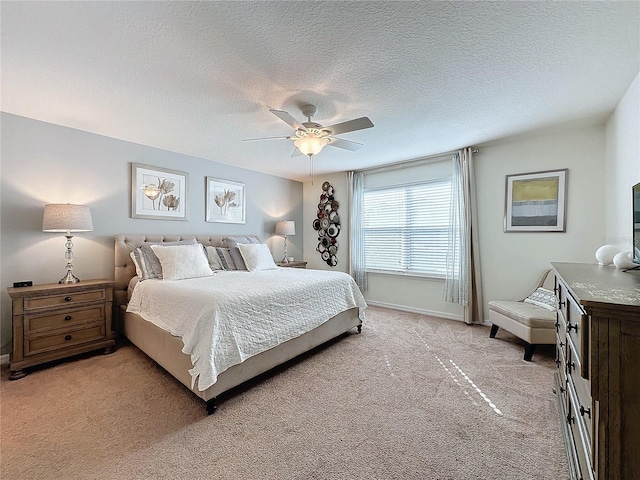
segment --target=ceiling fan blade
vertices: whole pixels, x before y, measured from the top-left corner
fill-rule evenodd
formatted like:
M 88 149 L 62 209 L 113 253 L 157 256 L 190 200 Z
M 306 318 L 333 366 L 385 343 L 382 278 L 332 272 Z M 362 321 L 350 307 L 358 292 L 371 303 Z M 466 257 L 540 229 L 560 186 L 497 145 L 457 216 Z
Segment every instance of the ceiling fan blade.
M 357 119 L 356 119 L 337 124 L 322 128 L 325 130 L 329 130 L 331 133 L 331 135 L 336 135 L 349 132 L 373 127 L 374 125 L 368 117 L 362 117 Z
M 336 147 L 344 149 L 351 151 L 356 151 L 364 145 L 359 143 L 338 138 L 331 138 L 327 145 L 331 146 Z
M 297 130 L 299 129 L 305 131 L 307 131 L 306 127 L 292 117 L 288 112 L 272 109 L 268 110 L 286 123 L 292 127 Z
M 290 139 L 290 137 L 288 136 L 280 136 L 278 137 L 266 137 L 256 138 L 244 139 L 241 141 L 251 141 L 260 140 L 279 139 Z
M 296 147 L 291 155 L 291 157 L 294 157 L 304 155 L 300 150 Z

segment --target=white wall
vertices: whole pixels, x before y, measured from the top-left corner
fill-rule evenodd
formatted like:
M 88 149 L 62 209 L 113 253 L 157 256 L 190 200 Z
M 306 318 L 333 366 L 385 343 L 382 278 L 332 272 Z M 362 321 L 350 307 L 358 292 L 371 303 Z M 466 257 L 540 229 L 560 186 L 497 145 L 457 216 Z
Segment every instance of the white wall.
M 603 125 L 530 138 L 508 139 L 480 147 L 480 152 L 476 157 L 476 183 L 477 187 L 480 254 L 484 295 L 485 315 L 488 315 L 486 304 L 489 300 L 516 300 L 527 295 L 539 275 L 552 262 L 595 262 L 594 253 L 604 240 L 604 158 L 605 146 Z M 566 232 L 504 233 L 505 175 L 558 169 L 568 168 Z
M 480 151 L 475 156 L 481 266 L 484 295 L 485 317 L 487 313 L 486 303 L 493 299 L 519 299 L 526 295 L 541 273 L 554 261 L 595 262 L 594 252 L 603 243 L 605 236 L 604 218 L 605 190 L 603 180 L 605 173 L 605 134 L 604 125 L 559 132 L 555 134 L 505 139 L 478 147 Z M 567 228 L 565 233 L 504 233 L 503 228 L 505 197 L 505 175 L 559 169 L 568 168 L 567 215 Z M 450 318 L 461 318 L 462 310 L 460 306 L 441 301 L 443 280 L 373 274 L 369 274 L 369 289 L 364 295 L 369 303 L 434 314 Z M 305 226 L 311 228 L 311 223 L 315 217 L 322 179 L 316 179 L 315 189 L 307 182 L 304 187 L 304 210 Z M 304 245 L 305 257 L 311 268 L 324 268 L 315 249 L 316 239 L 308 233 Z M 342 173 L 331 177 L 340 193 L 344 190 L 346 198 L 346 180 Z M 348 209 L 343 209 L 340 216 L 344 223 L 348 222 Z M 339 268 L 346 272 L 346 266 L 340 262 Z M 346 234 L 340 245 L 346 243 Z M 389 172 L 390 178 L 397 173 Z
M 114 235 L 120 233 L 233 234 L 257 234 L 271 246 L 274 257 L 279 260 L 283 255 L 283 238 L 274 236 L 275 222 L 282 219 L 290 219 L 302 224 L 302 183 L 247 170 L 219 163 L 101 136 L 3 113 L 1 117 L 1 266 L 0 270 L 1 302 L 0 344 L 4 353 L 8 352 L 11 335 L 11 308 L 6 289 L 16 281 L 32 280 L 35 284 L 57 282 L 65 272 L 64 235 L 41 232 L 43 208 L 46 203 L 80 203 L 90 206 L 95 230 L 74 236 L 74 272 L 80 279 L 97 278 L 114 278 Z M 188 172 L 188 221 L 130 219 L 131 162 L 141 163 Z M 245 183 L 247 204 L 245 225 L 205 222 L 205 176 L 212 176 Z M 305 229 L 300 229 L 288 242 L 288 255 L 301 258 Z
M 625 251 L 631 250 L 632 242 L 632 186 L 640 181 L 640 72 L 620 102 L 618 106 L 608 121 L 606 127 L 605 216 L 606 236 L 603 243 L 612 244 Z

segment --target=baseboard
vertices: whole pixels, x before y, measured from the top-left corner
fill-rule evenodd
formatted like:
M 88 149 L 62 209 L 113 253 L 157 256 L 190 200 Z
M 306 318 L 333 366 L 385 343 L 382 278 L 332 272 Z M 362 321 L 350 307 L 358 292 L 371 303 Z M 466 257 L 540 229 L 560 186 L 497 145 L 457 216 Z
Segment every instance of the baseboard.
M 8 365 L 9 363 L 9 354 L 2 354 L 4 355 L 0 355 L 0 365 Z
M 461 315 L 452 314 L 443 312 L 417 308 L 383 302 L 376 301 L 370 300 L 366 300 L 368 305 L 374 306 L 407 312 L 411 313 L 415 313 L 438 317 L 448 319 L 459 321 L 465 321 Z

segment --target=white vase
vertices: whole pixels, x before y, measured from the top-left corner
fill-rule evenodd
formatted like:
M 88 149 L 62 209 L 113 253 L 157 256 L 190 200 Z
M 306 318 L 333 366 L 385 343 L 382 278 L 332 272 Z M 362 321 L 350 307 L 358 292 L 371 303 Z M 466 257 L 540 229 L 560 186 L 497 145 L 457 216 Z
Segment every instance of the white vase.
M 618 268 L 632 268 L 636 266 L 633 261 L 633 256 L 631 250 L 626 252 L 620 252 L 615 255 L 613 259 L 614 265 Z
M 613 263 L 613 260 L 616 254 L 620 252 L 618 248 L 612 245 L 603 245 L 596 251 L 595 256 L 598 261 L 599 265 L 609 265 Z

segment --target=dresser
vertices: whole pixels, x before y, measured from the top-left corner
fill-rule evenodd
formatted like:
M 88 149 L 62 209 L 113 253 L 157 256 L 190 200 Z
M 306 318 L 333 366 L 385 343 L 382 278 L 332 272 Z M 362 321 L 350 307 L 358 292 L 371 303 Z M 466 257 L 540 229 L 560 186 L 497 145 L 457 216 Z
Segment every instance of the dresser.
M 640 271 L 628 271 L 594 264 L 552 263 L 555 273 L 555 290 L 558 301 L 556 328 L 557 335 L 555 387 L 570 471 L 572 479 L 596 479 L 601 480 L 640 479 Z
M 112 353 L 115 343 L 111 324 L 114 281 L 99 279 L 84 281 L 74 284 L 46 284 L 20 288 L 9 288 L 8 293 L 12 300 L 12 319 L 13 345 L 10 357 L 10 380 L 15 380 L 26 376 L 25 368 L 97 349 L 104 349 L 104 353 Z

